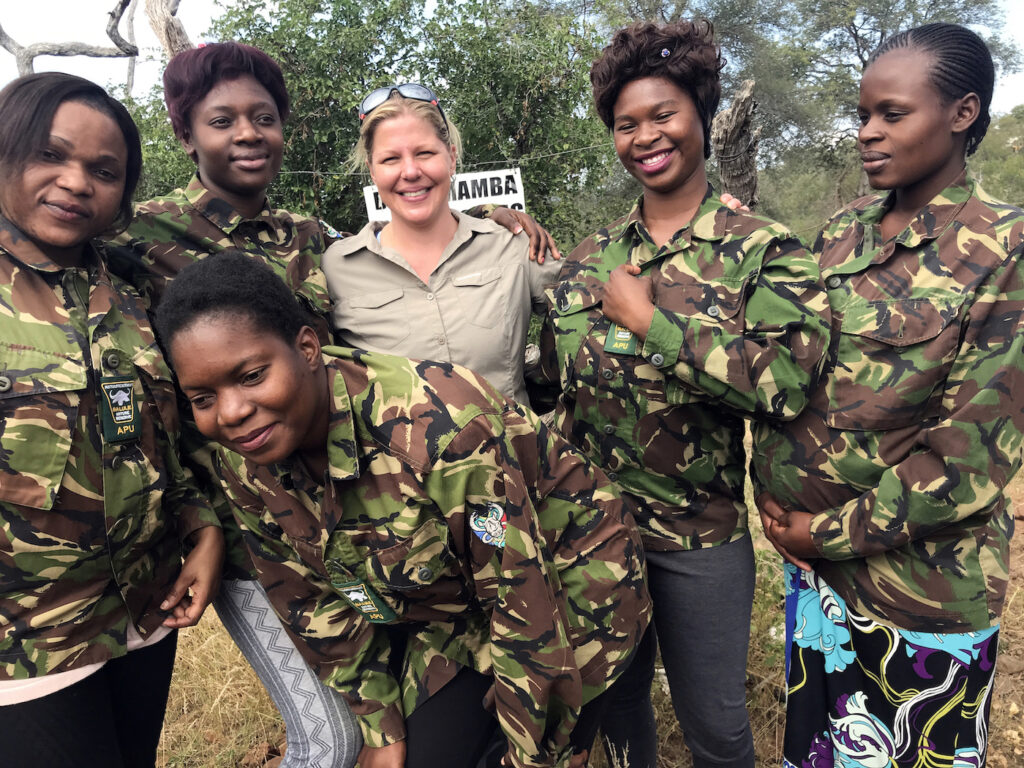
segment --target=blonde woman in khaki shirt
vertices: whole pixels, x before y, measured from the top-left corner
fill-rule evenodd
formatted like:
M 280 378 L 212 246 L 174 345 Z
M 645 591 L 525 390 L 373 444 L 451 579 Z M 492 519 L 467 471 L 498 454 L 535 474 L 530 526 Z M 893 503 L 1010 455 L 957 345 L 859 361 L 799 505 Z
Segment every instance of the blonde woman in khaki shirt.
M 514 235 L 502 226 L 449 209 L 449 191 L 461 147 L 457 130 L 447 120 L 433 93 L 422 85 L 410 84 L 377 89 L 364 99 L 360 109 L 362 124 L 356 159 L 366 165 L 384 203 L 391 210 L 391 222 L 370 222 L 358 234 L 335 243 L 328 249 L 322 262 L 334 306 L 334 324 L 340 339 L 347 345 L 406 357 L 454 362 L 476 371 L 507 396 L 528 405 L 523 376 L 525 344 L 531 311 L 542 309 L 544 287 L 558 280 L 559 262 L 528 259 L 528 239 L 525 233 Z

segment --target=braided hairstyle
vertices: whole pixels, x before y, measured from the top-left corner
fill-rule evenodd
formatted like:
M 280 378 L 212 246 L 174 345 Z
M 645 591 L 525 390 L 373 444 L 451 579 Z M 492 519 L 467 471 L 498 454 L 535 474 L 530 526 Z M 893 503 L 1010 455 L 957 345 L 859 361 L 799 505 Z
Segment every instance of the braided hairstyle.
M 949 23 L 931 23 L 895 34 L 884 41 L 871 55 L 866 68 L 884 54 L 897 49 L 914 49 L 931 55 L 930 80 L 946 104 L 973 92 L 978 96 L 980 103 L 980 114 L 966 133 L 966 154 L 971 155 L 977 149 L 986 133 L 991 120 L 990 109 L 994 86 L 995 70 L 990 51 L 978 35 L 963 26 Z
M 719 104 L 721 92 L 720 72 L 726 64 L 715 41 L 711 21 L 700 20 L 667 23 L 639 22 L 619 30 L 592 66 L 590 74 L 597 113 L 610 130 L 614 122 L 614 106 L 622 89 L 632 81 L 648 77 L 666 78 L 688 94 L 693 101 L 701 121 L 704 135 L 704 153 L 706 160 L 711 154 L 710 132 L 713 118 Z

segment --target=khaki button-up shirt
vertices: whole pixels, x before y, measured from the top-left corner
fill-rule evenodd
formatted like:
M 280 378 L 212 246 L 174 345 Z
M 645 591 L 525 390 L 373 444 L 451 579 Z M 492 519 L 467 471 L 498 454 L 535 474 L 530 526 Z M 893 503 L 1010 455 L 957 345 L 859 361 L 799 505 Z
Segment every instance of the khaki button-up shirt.
M 384 223 L 371 222 L 356 235 L 332 244 L 324 256 L 323 267 L 335 306 L 333 316 L 338 338 L 346 345 L 405 357 L 455 362 L 476 371 L 507 396 L 528 405 L 523 376 L 523 356 L 531 311 L 543 311 L 544 287 L 556 281 L 560 264 L 552 259 L 541 265 L 528 260 L 526 234 L 514 235 L 500 225 L 453 211 L 459 227 L 426 284 L 398 252 L 382 246 L 376 236 Z

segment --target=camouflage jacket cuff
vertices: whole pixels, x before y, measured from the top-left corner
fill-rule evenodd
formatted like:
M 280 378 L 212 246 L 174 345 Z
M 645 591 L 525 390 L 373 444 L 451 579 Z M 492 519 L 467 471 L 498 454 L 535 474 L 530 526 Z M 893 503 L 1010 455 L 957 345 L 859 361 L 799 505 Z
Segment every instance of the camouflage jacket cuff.
M 221 523 L 216 513 L 210 505 L 202 504 L 184 506 L 177 511 L 177 523 L 179 539 L 183 542 L 193 533 L 203 527 L 212 526 L 220 527 Z
M 390 704 L 368 715 L 355 715 L 360 727 L 365 745 L 374 748 L 382 747 L 405 739 L 406 735 L 405 728 L 404 716 L 398 704 Z
M 642 356 L 655 367 L 661 369 L 672 368 L 678 360 L 683 340 L 683 330 L 670 319 L 666 311 L 656 306 L 655 311 L 642 348 Z
M 856 552 L 852 551 L 850 539 L 845 525 L 846 515 L 834 510 L 815 515 L 810 522 L 810 530 L 813 543 L 823 558 L 830 560 L 842 560 L 851 559 L 859 556 Z
M 483 204 L 475 206 L 464 211 L 465 214 L 472 217 L 482 219 L 489 218 L 500 206 L 493 204 Z

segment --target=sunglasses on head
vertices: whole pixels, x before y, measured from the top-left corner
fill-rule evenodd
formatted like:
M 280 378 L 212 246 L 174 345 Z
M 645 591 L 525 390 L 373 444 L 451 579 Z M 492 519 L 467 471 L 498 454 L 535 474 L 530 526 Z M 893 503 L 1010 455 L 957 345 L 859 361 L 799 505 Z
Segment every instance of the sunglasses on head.
M 394 92 L 398 92 L 400 96 L 409 99 L 426 102 L 436 106 L 442 118 L 446 133 L 450 133 L 446 117 L 435 93 L 427 87 L 417 83 L 408 83 L 400 85 L 392 85 L 375 89 L 368 94 L 362 101 L 359 108 L 359 117 L 360 121 L 364 120 L 372 111 L 386 102 Z

